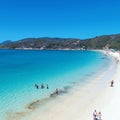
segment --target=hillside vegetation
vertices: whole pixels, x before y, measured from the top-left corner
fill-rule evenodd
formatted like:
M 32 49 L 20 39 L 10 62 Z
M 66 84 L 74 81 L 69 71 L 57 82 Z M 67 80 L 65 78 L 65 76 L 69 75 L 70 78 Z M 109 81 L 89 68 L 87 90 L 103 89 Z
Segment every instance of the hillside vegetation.
M 11 49 L 41 49 L 45 50 L 49 49 L 49 50 L 53 49 L 51 50 L 58 49 L 101 49 L 107 45 L 109 46 L 109 48 L 120 50 L 120 34 L 115 34 L 117 35 L 112 35 L 96 36 L 98 37 L 83 40 L 70 38 L 51 38 L 47 37 L 41 38 L 28 38 L 16 41 L 15 42 L 11 41 L 5 41 L 1 43 L 0 44 L 0 48 Z

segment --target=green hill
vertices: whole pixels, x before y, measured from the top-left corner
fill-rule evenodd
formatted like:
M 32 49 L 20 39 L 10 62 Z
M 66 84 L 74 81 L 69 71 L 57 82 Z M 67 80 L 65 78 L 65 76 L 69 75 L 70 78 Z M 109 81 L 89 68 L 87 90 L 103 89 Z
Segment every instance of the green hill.
M 47 37 L 41 38 L 28 38 L 16 41 L 15 42 L 11 41 L 5 41 L 2 43 L 0 43 L 0 48 L 11 49 L 42 49 L 46 50 L 48 49 L 52 50 L 57 49 L 84 49 L 82 48 L 87 49 L 102 49 L 104 46 L 109 45 L 109 47 L 115 49 L 120 50 L 120 34 L 115 34 L 117 35 L 110 35 L 96 36 L 98 37 L 83 40 L 70 38 L 51 38 Z

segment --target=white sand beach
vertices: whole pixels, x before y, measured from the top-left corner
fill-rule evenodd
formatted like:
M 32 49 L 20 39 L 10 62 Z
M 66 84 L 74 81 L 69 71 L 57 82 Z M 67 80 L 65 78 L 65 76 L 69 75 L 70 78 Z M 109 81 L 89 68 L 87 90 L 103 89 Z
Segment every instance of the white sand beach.
M 115 74 L 106 78 L 105 77 L 105 76 L 109 70 L 104 72 L 103 74 L 98 76 L 98 78 L 89 83 L 84 87 L 80 89 L 78 88 L 73 88 L 75 89 L 74 92 L 68 93 L 68 95 L 59 96 L 53 100 L 52 99 L 48 106 L 47 104 L 42 107 L 42 106 L 39 108 L 29 113 L 31 114 L 27 115 L 26 114 L 23 118 L 22 116 L 22 120 L 93 120 L 93 111 L 96 109 L 99 113 L 99 110 L 102 114 L 102 120 L 119 120 L 120 118 L 119 110 L 120 106 L 120 97 L 119 93 L 120 89 L 120 63 L 117 63 L 116 61 L 116 69 Z M 110 87 L 110 81 L 113 80 L 114 80 L 114 87 Z M 114 53 L 110 54 L 114 57 L 117 57 L 115 52 L 115 56 L 114 55 Z M 104 78 L 104 79 L 109 79 L 105 81 L 103 79 L 102 81 L 100 80 Z M 111 68 L 109 69 L 112 69 L 112 65 Z

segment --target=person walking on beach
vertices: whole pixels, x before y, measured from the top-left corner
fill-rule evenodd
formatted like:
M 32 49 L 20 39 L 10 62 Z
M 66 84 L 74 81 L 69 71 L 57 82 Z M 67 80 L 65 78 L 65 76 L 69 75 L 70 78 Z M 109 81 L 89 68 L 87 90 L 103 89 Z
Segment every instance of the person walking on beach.
M 98 120 L 97 117 L 97 112 L 98 111 L 94 110 L 93 115 L 93 120 Z
M 111 84 L 110 86 L 113 87 L 114 81 L 112 79 Z
M 101 117 L 101 112 L 99 112 L 98 115 L 98 120 L 102 120 Z

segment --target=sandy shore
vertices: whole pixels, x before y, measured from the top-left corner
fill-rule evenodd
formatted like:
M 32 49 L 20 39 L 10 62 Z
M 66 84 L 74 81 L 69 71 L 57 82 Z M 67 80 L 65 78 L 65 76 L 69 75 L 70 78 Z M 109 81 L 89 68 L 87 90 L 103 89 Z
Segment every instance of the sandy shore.
M 93 118 L 92 114 L 95 109 L 99 112 L 99 110 L 102 114 L 102 120 L 114 120 L 114 119 L 118 120 L 120 119 L 120 115 L 118 111 L 120 107 L 120 99 L 119 95 L 120 87 L 120 63 L 116 63 L 116 70 L 114 74 L 113 75 L 106 78 L 106 74 L 113 69 L 113 66 L 110 67 L 108 71 L 104 71 L 104 73 L 99 75 L 95 79 L 90 82 L 85 86 L 83 88 L 79 88 L 79 87 L 74 88 L 74 91 L 61 96 L 59 96 L 49 102 L 49 103 L 42 106 L 41 107 L 31 111 L 30 110 L 28 114 L 23 117 L 22 118 L 21 116 L 22 120 L 93 120 Z M 110 87 L 110 81 L 113 79 L 115 82 L 114 87 Z M 18 120 L 17 118 L 13 120 Z M 114 56 L 114 54 L 111 55 Z
M 107 90 L 107 95 L 109 95 L 109 100 L 105 102 L 107 102 L 107 103 L 103 108 L 103 120 L 119 120 L 120 118 L 120 113 L 118 112 L 120 107 L 120 64 L 119 62 L 116 73 L 113 77 L 113 79 L 115 82 L 115 84 L 113 88 L 110 88 L 110 86 Z

